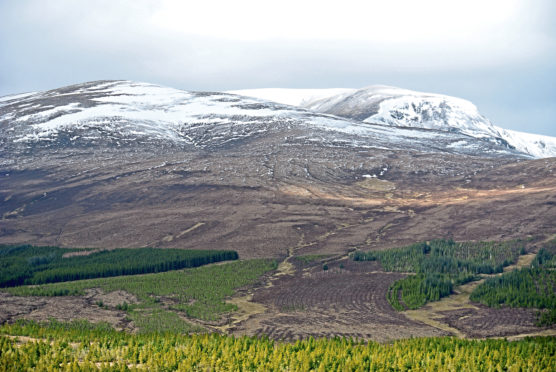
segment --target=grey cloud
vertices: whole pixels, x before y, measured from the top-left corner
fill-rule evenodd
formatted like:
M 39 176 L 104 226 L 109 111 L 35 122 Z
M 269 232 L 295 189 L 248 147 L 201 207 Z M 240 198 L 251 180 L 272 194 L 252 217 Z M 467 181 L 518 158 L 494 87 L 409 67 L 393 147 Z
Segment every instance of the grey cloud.
M 127 79 L 151 82 L 189 90 L 220 90 L 269 87 L 314 88 L 339 87 L 361 87 L 373 84 L 385 84 L 458 96 L 472 101 L 498 126 L 556 136 L 556 124 L 554 120 L 556 96 L 556 72 L 552 62 L 556 56 L 555 38 L 556 28 L 545 12 L 555 9 L 550 2 L 538 1 L 530 16 L 538 17 L 538 30 L 524 30 L 522 39 L 506 40 L 503 34 L 499 35 L 500 45 L 456 44 L 440 48 L 436 45 L 386 45 L 360 41 L 304 41 L 286 40 L 242 41 L 184 35 L 149 27 L 144 23 L 157 2 L 116 2 L 112 1 L 94 2 L 95 6 L 84 7 L 82 2 L 15 2 L 0 2 L 0 95 L 53 88 L 74 83 L 99 79 Z

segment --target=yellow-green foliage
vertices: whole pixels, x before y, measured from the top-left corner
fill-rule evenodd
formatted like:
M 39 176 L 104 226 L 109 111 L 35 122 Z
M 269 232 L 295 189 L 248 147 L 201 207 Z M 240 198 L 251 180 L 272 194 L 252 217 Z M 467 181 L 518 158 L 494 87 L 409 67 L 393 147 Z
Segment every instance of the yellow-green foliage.
M 536 338 L 513 342 L 502 340 L 463 340 L 452 338 L 423 338 L 402 340 L 391 344 L 368 343 L 341 338 L 327 339 L 308 339 L 291 343 L 275 342 L 271 340 L 246 337 L 237 338 L 213 334 L 205 334 L 186 336 L 166 333 L 135 335 L 103 329 L 87 329 L 90 327 L 40 326 L 34 323 L 0 326 L 0 371 L 36 370 L 101 370 L 205 371 L 410 371 L 556 371 L 556 343 L 554 338 Z M 33 339 L 17 339 L 16 335 L 29 336 Z

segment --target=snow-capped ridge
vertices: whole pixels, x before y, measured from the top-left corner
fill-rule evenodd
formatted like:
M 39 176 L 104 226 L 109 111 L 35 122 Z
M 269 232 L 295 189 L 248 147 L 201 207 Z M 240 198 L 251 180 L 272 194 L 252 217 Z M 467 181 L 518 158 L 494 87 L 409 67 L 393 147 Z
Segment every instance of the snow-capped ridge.
M 315 112 L 325 113 L 362 122 L 380 124 L 395 127 L 430 129 L 453 133 L 460 133 L 525 153 L 537 158 L 556 156 L 556 138 L 504 129 L 494 125 L 480 113 L 477 107 L 470 101 L 460 98 L 441 94 L 420 92 L 384 85 L 372 85 L 359 89 L 345 89 L 335 95 L 329 95 L 333 90 L 299 90 L 294 89 L 276 94 L 270 91 L 260 90 L 243 91 L 244 95 L 251 95 L 255 97 L 263 97 L 282 103 L 298 101 L 300 106 Z M 286 93 L 290 94 L 296 100 L 288 98 Z
M 226 91 L 225 93 L 235 94 L 242 96 L 259 98 L 267 101 L 271 101 L 283 104 L 302 107 L 306 107 L 316 101 L 338 95 L 355 91 L 354 89 L 346 88 L 307 89 L 272 88 L 263 88 L 261 89 L 247 89 Z
M 342 146 L 410 151 L 450 153 L 483 156 L 524 156 L 518 152 L 495 143 L 487 143 L 465 135 L 420 128 L 404 128 L 341 117 L 333 113 L 318 113 L 307 109 L 261 99 L 220 92 L 202 92 L 184 91 L 152 84 L 128 81 L 96 81 L 0 100 L 0 151 L 32 151 L 36 148 L 65 148 L 99 146 L 109 147 L 132 146 L 156 149 L 169 147 L 214 149 L 260 138 L 273 138 L 284 143 L 319 143 L 325 146 Z M 305 97 L 303 102 L 320 102 L 313 99 L 333 93 L 317 94 L 305 90 L 295 98 Z M 352 90 L 342 90 L 333 97 L 349 97 Z

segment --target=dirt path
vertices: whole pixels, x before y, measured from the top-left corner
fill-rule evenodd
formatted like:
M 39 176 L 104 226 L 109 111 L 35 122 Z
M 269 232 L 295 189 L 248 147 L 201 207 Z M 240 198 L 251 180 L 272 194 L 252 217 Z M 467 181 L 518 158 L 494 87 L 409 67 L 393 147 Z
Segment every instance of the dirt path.
M 552 240 L 556 240 L 556 234 L 554 234 L 550 236 L 540 242 L 539 244 L 545 244 Z
M 454 291 L 455 293 L 438 301 L 431 303 L 426 306 L 416 310 L 408 310 L 403 312 L 409 319 L 422 322 L 426 324 L 451 333 L 460 338 L 465 338 L 464 334 L 457 329 L 448 325 L 440 320 L 444 317 L 440 312 L 470 308 L 477 309 L 475 306 L 470 303 L 469 296 L 471 293 L 484 279 L 479 281 L 468 283 L 459 287 Z
M 292 275 L 295 273 L 295 269 L 294 265 L 289 261 L 295 256 L 295 251 L 303 247 L 305 238 L 305 236 L 302 232 L 300 238 L 296 246 L 292 246 L 288 248 L 288 254 L 284 260 L 279 264 L 276 273 L 269 279 L 269 283 L 276 279 L 280 276 L 285 275 Z

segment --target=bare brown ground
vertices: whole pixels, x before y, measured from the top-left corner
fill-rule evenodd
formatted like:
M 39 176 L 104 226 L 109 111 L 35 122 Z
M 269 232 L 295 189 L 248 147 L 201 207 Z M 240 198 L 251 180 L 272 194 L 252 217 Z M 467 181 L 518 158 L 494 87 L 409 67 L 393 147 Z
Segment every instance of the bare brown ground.
M 324 272 L 320 262 L 304 268 L 295 262 L 296 270 L 293 275 L 282 275 L 272 278 L 272 284 L 254 291 L 252 302 L 264 306 L 245 320 L 229 330 L 235 335 L 266 335 L 272 338 L 290 341 L 310 336 L 319 337 L 347 336 L 356 338 L 383 341 L 409 337 L 446 335 L 446 333 L 423 324 L 411 321 L 392 309 L 386 300 L 385 294 L 392 281 L 402 278 L 404 274 L 382 272 L 376 263 L 367 262 L 363 263 L 346 260 L 327 261 L 330 269 Z
M 360 198 L 328 193 L 313 187 L 303 188 L 296 186 L 287 186 L 279 190 L 287 195 L 306 197 L 315 199 L 354 203 L 367 206 L 378 206 L 383 205 L 396 206 L 427 207 L 441 205 L 454 205 L 465 204 L 471 201 L 490 200 L 503 199 L 509 196 L 519 196 L 526 197 L 530 194 L 540 194 L 556 192 L 556 186 L 550 187 L 540 187 L 536 186 L 511 188 L 512 189 L 491 189 L 481 190 L 460 188 L 448 191 L 426 193 L 422 198 L 402 197 L 395 197 L 392 195 L 382 198 Z
M 452 310 L 443 312 L 436 310 L 436 314 L 441 315 L 438 321 L 458 330 L 466 338 L 475 338 L 498 337 L 534 335 L 541 330 L 547 335 L 556 336 L 556 328 L 548 329 L 544 328 L 540 328 L 535 325 L 536 314 L 536 310 L 532 309 L 516 308 L 504 308 L 496 309 L 477 304 L 472 308 Z
M 45 165 L 34 161 L 36 169 L 10 170 L 0 185 L 0 243 L 26 243 L 102 249 L 121 247 L 171 247 L 191 249 L 236 249 L 242 258 L 288 257 L 290 247 L 296 247 L 296 254 L 343 254 L 355 247 L 363 249 L 383 249 L 428 239 L 452 237 L 457 240 L 499 240 L 554 233 L 556 225 L 556 159 L 518 161 L 408 154 L 375 150 L 355 152 L 348 149 L 295 148 L 274 147 L 265 142 L 260 149 L 219 154 L 180 154 L 155 157 L 145 160 L 144 156 L 104 159 L 99 168 L 99 161 L 84 157 L 60 166 L 56 159 L 44 158 Z M 360 174 L 372 174 L 386 164 L 389 170 L 382 179 L 363 179 Z M 264 160 L 269 152 L 273 153 L 273 160 Z M 295 161 L 295 156 L 306 160 L 301 163 Z
M 87 290 L 86 296 L 42 297 L 28 297 L 14 296 L 4 292 L 0 292 L 0 324 L 6 322 L 12 322 L 18 319 L 25 319 L 39 321 L 44 321 L 53 318 L 59 321 L 68 321 L 84 319 L 94 323 L 101 322 L 107 322 L 117 329 L 133 331 L 135 326 L 127 319 L 124 311 L 116 310 L 116 306 L 125 302 L 130 304 L 139 302 L 134 296 L 124 291 L 105 293 L 98 289 Z M 96 305 L 99 301 L 103 302 L 103 308 Z
M 240 312 L 221 331 L 238 335 L 266 335 L 272 338 L 292 341 L 310 336 L 317 337 L 345 336 L 382 341 L 411 337 L 452 335 L 463 338 L 477 338 L 508 337 L 516 339 L 531 335 L 556 335 L 556 327 L 540 328 L 535 325 L 536 311 L 532 309 L 495 309 L 469 302 L 469 295 L 483 280 L 470 283 L 457 288 L 455 294 L 417 310 L 397 312 L 387 303 L 386 294 L 391 283 L 408 274 L 383 272 L 377 262 L 355 262 L 343 257 L 327 257 L 306 265 L 295 257 L 287 257 L 287 270 L 282 269 L 268 279 L 267 285 L 250 292 L 249 296 L 236 297 Z M 535 252 L 520 256 L 516 264 L 506 267 L 505 272 L 530 265 Z M 536 250 L 540 244 L 554 236 L 531 243 L 530 249 Z M 324 263 L 328 266 L 328 270 L 323 270 Z

